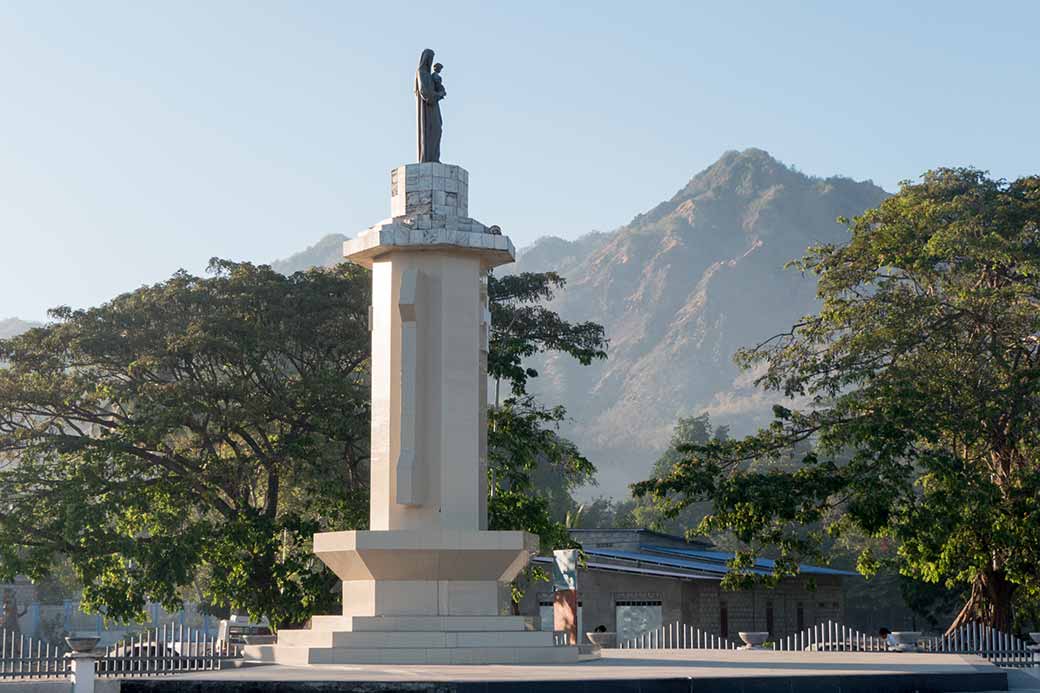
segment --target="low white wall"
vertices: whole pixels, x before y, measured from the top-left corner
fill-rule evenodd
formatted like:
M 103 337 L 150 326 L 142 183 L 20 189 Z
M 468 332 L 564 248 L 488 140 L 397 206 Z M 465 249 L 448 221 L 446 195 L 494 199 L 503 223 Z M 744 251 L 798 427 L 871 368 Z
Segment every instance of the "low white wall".
M 26 693 L 71 693 L 72 689 L 72 685 L 70 681 L 66 680 L 37 680 L 33 681 L 25 680 L 0 680 L 0 690 L 4 693 L 20 693 L 24 691 Z
M 68 680 L 6 680 L 0 679 L 0 693 L 72 693 L 72 683 Z M 120 679 L 96 679 L 94 693 L 120 693 Z

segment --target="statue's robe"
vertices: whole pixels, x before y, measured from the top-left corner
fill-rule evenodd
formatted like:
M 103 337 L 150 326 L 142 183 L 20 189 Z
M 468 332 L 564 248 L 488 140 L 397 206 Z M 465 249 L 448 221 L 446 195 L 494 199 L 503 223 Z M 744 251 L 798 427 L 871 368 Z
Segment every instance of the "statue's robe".
M 418 137 L 418 162 L 440 162 L 440 145 L 442 130 L 442 123 L 438 96 L 431 74 L 433 51 L 424 51 L 416 75 L 415 88 L 417 111 Z

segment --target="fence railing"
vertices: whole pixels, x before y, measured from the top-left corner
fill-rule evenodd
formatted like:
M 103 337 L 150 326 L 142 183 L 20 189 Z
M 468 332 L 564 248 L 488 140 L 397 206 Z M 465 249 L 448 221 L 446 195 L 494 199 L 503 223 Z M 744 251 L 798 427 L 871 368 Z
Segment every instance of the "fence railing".
M 977 623 L 967 624 L 948 636 L 920 638 L 917 642 L 917 649 L 927 652 L 976 655 L 1002 667 L 1040 667 L 1040 646 L 1032 645 L 1017 637 Z M 814 625 L 795 634 L 772 640 L 772 649 L 778 651 L 866 652 L 885 652 L 890 649 L 886 640 L 874 635 L 870 635 L 834 621 L 827 621 Z M 625 649 L 703 649 L 726 650 L 737 649 L 742 646 L 727 639 L 677 621 L 642 633 L 619 643 L 619 647 Z
M 242 646 L 215 639 L 202 630 L 169 624 L 130 636 L 115 644 L 104 648 L 104 655 L 98 658 L 96 669 L 98 677 L 125 677 L 166 675 L 189 671 L 219 670 L 223 662 L 241 657 Z
M 773 649 L 781 651 L 857 651 L 878 652 L 887 650 L 885 641 L 879 637 L 863 633 L 839 623 L 829 621 L 806 628 L 798 633 L 773 640 Z
M 216 635 L 219 618 L 207 615 L 196 603 L 184 602 L 182 609 L 169 611 L 156 603 L 146 604 L 144 621 L 129 623 L 106 622 L 102 615 L 85 613 L 77 600 L 66 600 L 62 603 L 43 604 L 38 602 L 28 602 L 19 621 L 19 631 L 33 638 L 55 638 L 60 634 L 76 633 L 81 634 L 92 632 L 101 636 L 103 643 L 108 644 L 142 628 L 152 628 L 165 624 L 171 624 L 200 629 Z
M 963 626 L 950 635 L 920 638 L 916 644 L 917 649 L 927 652 L 976 655 L 1003 667 L 1021 667 L 1040 666 L 1040 650 L 1011 634 L 1002 632 L 978 623 L 971 623 Z M 891 649 L 886 641 L 877 636 L 868 635 L 839 623 L 829 621 L 808 628 L 796 634 L 773 641 L 773 650 L 848 651 L 881 652 Z
M 19 632 L 0 628 L 0 679 L 11 678 L 34 678 L 65 677 L 68 671 L 68 661 L 65 656 L 68 650 L 63 646 L 53 645 L 38 639 L 29 637 Z
M 1040 666 L 1040 650 L 1011 634 L 1002 632 L 985 625 L 977 623 L 967 623 L 951 634 L 925 639 L 920 643 L 925 651 L 944 653 L 975 654 L 988 660 L 1001 667 L 1023 667 Z
M 619 648 L 626 649 L 700 649 L 723 650 L 737 649 L 739 645 L 718 635 L 676 621 L 642 633 L 632 638 L 619 642 Z
M 242 645 L 217 640 L 202 630 L 171 624 L 167 624 L 132 635 L 97 652 L 95 670 L 98 677 L 128 677 L 166 675 L 181 672 L 221 669 L 222 663 L 242 657 Z M 67 647 L 32 638 L 18 632 L 0 629 L 0 679 L 15 679 L 65 677 L 70 673 Z

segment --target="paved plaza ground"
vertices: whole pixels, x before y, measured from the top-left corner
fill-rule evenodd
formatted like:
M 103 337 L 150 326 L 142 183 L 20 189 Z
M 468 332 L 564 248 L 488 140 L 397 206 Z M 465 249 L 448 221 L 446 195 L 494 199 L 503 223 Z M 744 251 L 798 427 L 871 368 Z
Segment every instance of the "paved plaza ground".
M 511 685 L 490 687 L 486 690 L 510 690 L 631 691 L 680 690 L 679 681 L 695 691 L 895 691 L 962 691 L 1007 690 L 1006 672 L 978 657 L 967 655 L 908 653 L 843 653 L 742 651 L 666 650 L 611 650 L 601 658 L 576 665 L 469 665 L 347 665 L 299 667 L 261 666 L 177 676 L 178 680 L 221 681 L 234 688 L 233 682 L 255 682 L 262 685 L 252 690 L 264 690 L 263 682 L 394 682 L 405 684 L 448 682 L 471 684 L 498 682 Z M 1026 674 L 1013 688 L 1029 690 L 1032 678 Z M 471 685 L 462 685 L 457 690 L 471 690 Z M 397 690 L 383 687 L 374 690 Z
M 99 681 L 99 692 L 108 693 L 386 693 L 401 691 L 412 693 L 556 693 L 770 693 L 861 693 L 961 691 L 975 693 L 1010 690 L 1019 693 L 1040 693 L 1040 668 L 1025 670 L 1003 670 L 976 656 L 945 654 L 774 652 L 679 650 L 632 651 L 612 650 L 600 659 L 573 665 L 471 665 L 405 666 L 383 665 L 314 665 L 303 667 L 264 665 L 162 677 Z M 70 693 L 68 681 L 46 681 L 0 682 L 0 690 L 32 693 Z

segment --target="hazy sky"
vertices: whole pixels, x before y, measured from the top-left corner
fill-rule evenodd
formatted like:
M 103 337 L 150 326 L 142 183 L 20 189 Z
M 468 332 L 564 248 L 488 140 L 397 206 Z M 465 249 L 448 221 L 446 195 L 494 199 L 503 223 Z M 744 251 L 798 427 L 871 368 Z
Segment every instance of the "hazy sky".
M 1035 34 L 1040 21 L 1040 2 L 759 2 L 422 2 L 185 2 L 0 2 L 0 315 L 40 320 L 51 305 L 89 306 L 183 268 L 200 273 L 211 256 L 267 261 L 292 254 L 331 232 L 353 234 L 389 214 L 388 169 L 415 159 L 412 75 L 422 48 L 433 47 L 445 68 L 443 159 L 471 171 L 471 215 L 500 226 L 520 247 L 547 233 L 572 238 L 593 229 L 609 230 L 668 196 L 726 150 L 757 146 L 808 173 L 872 179 L 888 189 L 937 165 L 971 164 L 1008 178 L 1040 171 L 1040 59 Z

